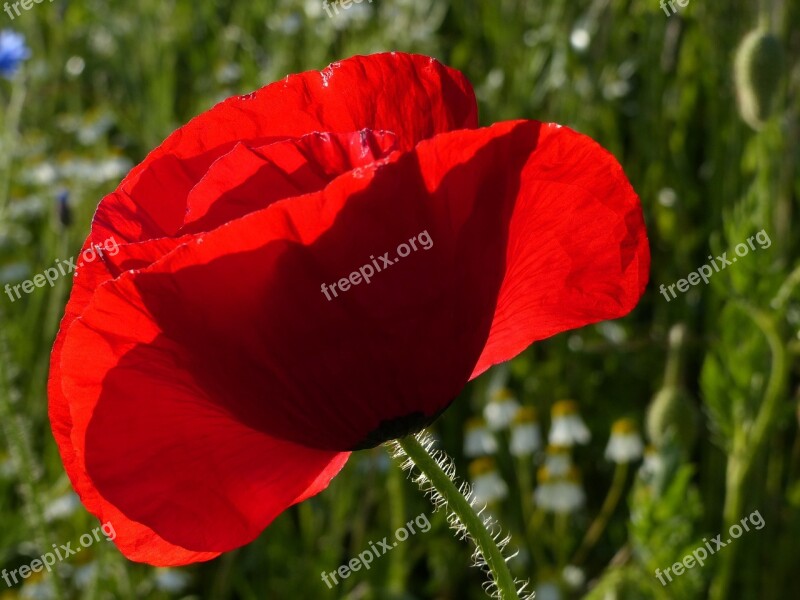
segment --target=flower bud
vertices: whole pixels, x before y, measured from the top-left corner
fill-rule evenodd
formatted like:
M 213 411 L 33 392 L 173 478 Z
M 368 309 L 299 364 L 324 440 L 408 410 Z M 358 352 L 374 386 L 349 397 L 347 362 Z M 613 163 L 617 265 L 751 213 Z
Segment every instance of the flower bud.
M 690 452 L 696 438 L 698 425 L 698 416 L 694 401 L 682 384 L 682 376 L 685 344 L 688 333 L 686 326 L 680 322 L 671 328 L 668 337 L 668 352 L 663 385 L 653 398 L 648 409 L 646 420 L 647 433 L 651 443 L 658 449 L 662 449 L 673 437 L 677 445 L 686 453 Z
M 62 227 L 66 228 L 70 226 L 73 220 L 71 207 L 69 201 L 69 195 L 68 191 L 61 189 L 56 196 L 58 218 Z
M 759 27 L 746 35 L 737 49 L 734 62 L 734 75 L 739 108 L 742 119 L 754 129 L 759 130 L 770 115 L 783 71 L 783 50 L 779 40 L 766 29 Z

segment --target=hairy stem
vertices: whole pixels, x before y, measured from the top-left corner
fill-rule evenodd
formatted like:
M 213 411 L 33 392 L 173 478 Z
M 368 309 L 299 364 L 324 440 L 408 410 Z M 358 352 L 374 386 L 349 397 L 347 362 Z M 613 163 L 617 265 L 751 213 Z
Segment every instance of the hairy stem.
M 403 452 L 395 452 L 396 458 L 405 455 L 412 464 L 407 466 L 416 467 L 422 474 L 416 479 L 420 483 L 430 483 L 430 488 L 440 495 L 436 505 L 445 506 L 449 512 L 457 518 L 457 523 L 475 543 L 492 576 L 493 583 L 491 587 L 496 588 L 496 597 L 502 600 L 519 600 L 516 581 L 511 574 L 505 559 L 495 540 L 495 536 L 486 528 L 486 523 L 474 509 L 471 493 L 464 494 L 465 486 L 458 487 L 454 480 L 454 469 L 450 467 L 446 471 L 442 467 L 442 462 L 429 453 L 431 443 L 426 443 L 424 433 L 395 441 L 396 445 Z

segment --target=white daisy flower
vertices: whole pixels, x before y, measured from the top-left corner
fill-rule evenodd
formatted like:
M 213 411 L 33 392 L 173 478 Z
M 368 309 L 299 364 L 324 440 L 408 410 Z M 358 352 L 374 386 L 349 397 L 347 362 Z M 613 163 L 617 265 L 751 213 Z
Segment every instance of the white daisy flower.
M 497 443 L 492 433 L 487 427 L 485 422 L 482 418 L 478 417 L 469 420 L 466 425 L 465 429 L 464 448 L 464 455 L 470 458 L 487 455 L 492 455 L 496 453 L 498 449 Z
M 546 450 L 545 461 L 544 465 L 548 473 L 551 477 L 558 478 L 568 475 L 573 466 L 572 460 L 569 447 L 563 446 L 549 445 Z
M 555 582 L 547 581 L 538 584 L 535 589 L 535 596 L 536 600 L 562 600 L 562 594 L 559 587 Z
M 473 486 L 474 497 L 478 504 L 489 504 L 504 499 L 508 493 L 508 487 L 497 471 L 494 459 L 489 457 L 483 457 L 472 462 L 469 467 L 470 478 Z
M 92 561 L 92 562 L 79 566 L 75 569 L 73 578 L 76 586 L 80 589 L 84 589 L 90 586 L 90 585 L 97 576 L 98 572 L 98 566 L 96 561 Z
M 170 568 L 158 568 L 155 574 L 155 585 L 158 589 L 166 592 L 179 593 L 183 592 L 191 582 L 190 576 L 185 572 Z
M 585 502 L 585 494 L 579 482 L 574 480 L 565 479 L 554 483 L 553 502 L 553 511 L 571 513 L 575 512 L 584 506 Z
M 551 409 L 552 417 L 552 422 L 549 434 L 549 440 L 550 444 L 562 446 L 571 446 L 575 444 L 587 444 L 591 438 L 590 432 L 580 416 L 577 403 L 571 400 L 563 400 L 555 403 Z
M 542 443 L 540 426 L 538 422 L 536 410 L 532 407 L 525 407 L 520 408 L 513 420 L 511 427 L 510 451 L 513 456 L 526 456 L 535 452 L 541 448 Z
M 640 473 L 646 480 L 650 480 L 659 477 L 665 469 L 664 459 L 654 446 L 647 446 L 644 451 L 644 459 L 640 469 Z
M 74 492 L 70 492 L 57 498 L 48 504 L 44 510 L 44 517 L 47 522 L 50 522 L 68 517 L 78 510 L 81 505 L 78 497 Z
M 538 473 L 539 484 L 534 493 L 534 499 L 537 505 L 547 511 L 559 513 L 572 513 L 583 507 L 585 503 L 585 494 L 581 485 L 578 471 L 574 466 L 565 477 L 555 478 L 549 474 L 546 467 L 541 467 Z
M 489 403 L 484 407 L 484 416 L 490 429 L 497 431 L 508 427 L 521 407 L 510 390 L 506 388 L 500 388 L 492 393 Z
M 642 439 L 633 420 L 629 419 L 620 419 L 613 424 L 610 438 L 604 454 L 608 460 L 617 463 L 627 463 L 638 460 L 643 457 L 644 445 Z
M 562 578 L 569 588 L 573 590 L 581 589 L 585 583 L 586 578 L 583 569 L 574 565 L 566 565 L 562 572 Z

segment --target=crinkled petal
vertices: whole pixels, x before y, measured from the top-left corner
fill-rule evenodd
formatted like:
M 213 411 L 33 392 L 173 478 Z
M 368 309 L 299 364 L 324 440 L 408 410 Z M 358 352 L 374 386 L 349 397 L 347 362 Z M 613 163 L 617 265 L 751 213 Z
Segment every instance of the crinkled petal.
M 144 268 L 198 235 L 256 210 L 264 208 L 277 201 L 320 190 L 337 176 L 348 171 L 366 166 L 389 155 L 396 147 L 396 137 L 392 133 L 364 130 L 340 134 L 316 133 L 255 148 L 240 143 L 212 164 L 207 173 L 188 195 L 185 223 L 176 236 L 120 245 L 114 254 L 106 253 L 104 257 L 115 277 L 125 270 Z
M 426 56 L 393 52 L 351 58 L 334 63 L 322 70 L 291 75 L 248 95 L 229 98 L 177 130 L 128 175 L 116 191 L 103 199 L 94 217 L 92 237 L 97 244 L 113 235 L 120 243 L 173 236 L 183 223 L 188 194 L 216 159 L 230 151 L 237 143 L 248 143 L 251 147 L 315 132 L 349 132 L 364 129 L 391 131 L 396 134 L 399 148 L 407 151 L 420 141 L 442 132 L 477 126 L 477 106 L 471 85 L 462 74 Z

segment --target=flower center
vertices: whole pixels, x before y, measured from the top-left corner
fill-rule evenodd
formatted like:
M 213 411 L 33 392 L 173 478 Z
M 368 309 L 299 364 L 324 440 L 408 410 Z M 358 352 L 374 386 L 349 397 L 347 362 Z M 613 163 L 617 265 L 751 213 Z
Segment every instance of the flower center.
M 423 429 L 435 421 L 443 411 L 440 411 L 431 416 L 426 416 L 422 411 L 416 411 L 407 415 L 384 420 L 381 423 L 378 427 L 366 435 L 364 439 L 357 444 L 351 449 L 352 451 L 361 450 L 372 448 L 390 440 L 402 438 L 417 432 Z

